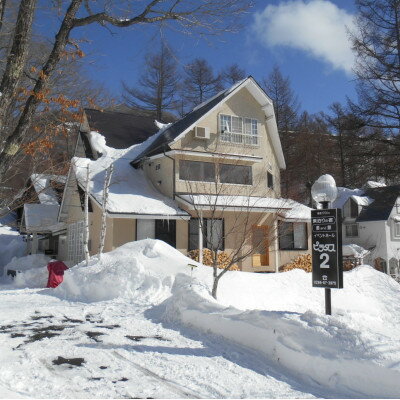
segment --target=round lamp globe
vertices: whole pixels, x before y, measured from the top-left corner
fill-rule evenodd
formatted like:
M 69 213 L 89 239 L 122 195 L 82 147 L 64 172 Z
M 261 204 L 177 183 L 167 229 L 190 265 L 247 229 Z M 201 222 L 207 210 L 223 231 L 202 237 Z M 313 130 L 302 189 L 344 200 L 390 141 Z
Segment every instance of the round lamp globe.
M 312 198 L 318 203 L 325 202 L 332 202 L 336 199 L 337 195 L 337 190 L 336 183 L 333 177 L 329 174 L 325 174 L 318 178 L 312 186 L 311 191 Z

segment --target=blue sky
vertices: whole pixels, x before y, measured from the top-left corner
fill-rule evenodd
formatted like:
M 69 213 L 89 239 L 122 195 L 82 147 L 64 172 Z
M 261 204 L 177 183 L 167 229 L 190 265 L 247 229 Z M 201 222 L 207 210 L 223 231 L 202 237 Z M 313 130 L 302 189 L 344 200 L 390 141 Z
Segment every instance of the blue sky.
M 335 101 L 344 102 L 346 96 L 355 97 L 354 78 L 351 72 L 352 57 L 344 26 L 351 25 L 355 8 L 352 0 L 293 0 L 287 1 L 271 0 L 256 0 L 256 6 L 243 19 L 243 28 L 239 32 L 210 37 L 206 40 L 198 38 L 194 33 L 191 37 L 167 28 L 160 31 L 156 26 L 140 26 L 122 29 L 112 28 L 112 32 L 96 25 L 82 28 L 74 33 L 74 37 L 86 38 L 90 42 L 81 46 L 88 55 L 85 60 L 86 70 L 91 77 L 101 83 L 118 99 L 121 92 L 121 79 L 133 86 L 142 70 L 143 55 L 149 50 L 158 48 L 161 36 L 166 39 L 174 50 L 179 61 L 183 65 L 198 57 L 206 58 L 216 71 L 235 62 L 258 80 L 266 77 L 275 64 L 279 66 L 283 74 L 289 77 L 303 109 L 310 112 L 327 111 L 328 106 Z M 49 29 L 48 23 L 43 19 L 41 29 Z

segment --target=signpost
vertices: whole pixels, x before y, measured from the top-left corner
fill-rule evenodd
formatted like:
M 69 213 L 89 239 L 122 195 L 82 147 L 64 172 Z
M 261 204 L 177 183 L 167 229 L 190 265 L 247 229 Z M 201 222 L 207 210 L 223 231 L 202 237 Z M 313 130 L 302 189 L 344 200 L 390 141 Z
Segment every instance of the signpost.
M 311 214 L 312 232 L 312 277 L 313 287 L 321 287 L 325 288 L 326 314 L 331 315 L 331 304 L 330 288 L 343 288 L 343 269 L 342 246 L 342 234 L 341 213 L 341 209 L 320 209 L 318 210 L 312 210 Z

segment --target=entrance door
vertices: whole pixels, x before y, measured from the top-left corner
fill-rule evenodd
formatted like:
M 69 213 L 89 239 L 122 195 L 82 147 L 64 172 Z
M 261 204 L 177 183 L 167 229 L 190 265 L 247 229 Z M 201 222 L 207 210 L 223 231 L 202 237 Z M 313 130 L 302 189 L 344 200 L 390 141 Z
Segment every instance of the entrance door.
M 253 267 L 260 267 L 269 265 L 269 251 L 268 230 L 268 226 L 253 226 L 252 235 L 252 244 L 254 251 L 252 258 Z

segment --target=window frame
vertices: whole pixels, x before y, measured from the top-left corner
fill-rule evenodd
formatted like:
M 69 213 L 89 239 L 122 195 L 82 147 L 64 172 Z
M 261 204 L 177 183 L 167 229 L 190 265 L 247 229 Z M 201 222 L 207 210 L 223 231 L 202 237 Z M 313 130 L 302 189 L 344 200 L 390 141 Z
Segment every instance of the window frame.
M 218 128 L 219 138 L 221 142 L 235 144 L 239 144 L 260 147 L 259 123 L 258 119 L 246 117 L 220 113 L 218 116 Z M 234 127 L 234 118 L 241 122 Z M 239 124 L 241 127 L 240 132 L 237 128 Z M 247 124 L 249 124 L 249 130 Z M 227 127 L 229 130 L 225 130 Z
M 217 172 L 216 163 L 204 161 L 190 160 L 179 160 L 179 179 L 183 181 L 200 182 L 204 182 L 211 183 L 216 182 L 217 178 Z M 202 174 L 204 179 L 205 174 L 204 173 L 204 168 L 205 168 L 204 164 L 207 164 L 213 167 L 214 177 L 212 180 L 199 179 L 199 180 L 195 179 L 191 176 L 189 174 L 187 178 L 186 178 L 182 176 L 182 172 L 185 169 L 181 167 L 183 163 L 195 163 L 201 165 L 203 165 L 203 169 Z
M 191 217 L 188 223 L 188 251 L 195 250 L 199 249 L 198 248 L 198 222 L 199 218 L 197 217 Z M 208 232 L 208 221 L 213 219 L 209 218 L 203 218 L 203 222 L 204 226 L 202 230 L 203 238 L 203 248 L 209 248 L 208 246 L 209 240 L 204 236 L 209 233 Z M 217 249 L 217 251 L 225 251 L 225 222 L 224 218 L 214 218 L 214 220 L 218 220 L 222 221 L 222 239 L 221 243 L 220 248 Z M 191 231 L 190 229 L 192 220 L 193 222 L 197 221 L 196 225 L 197 229 L 195 234 L 193 235 L 197 237 L 197 244 L 192 249 L 191 242 Z
M 271 173 L 273 172 L 267 171 L 267 187 L 273 190 L 274 188 L 274 175 Z
M 306 222 L 295 222 L 279 221 L 278 229 L 279 241 L 279 250 L 290 251 L 307 251 L 309 246 L 308 241 L 308 227 Z M 302 224 L 304 227 L 304 240 L 305 246 L 304 248 L 295 246 L 295 230 L 294 228 L 295 224 Z M 282 244 L 282 237 L 285 235 L 282 235 L 282 230 L 284 225 L 287 225 L 285 224 L 290 224 L 292 225 L 292 229 L 287 232 L 285 236 L 286 236 L 291 233 L 292 238 L 291 243 L 293 247 L 283 247 Z
M 359 237 L 359 233 L 358 224 L 356 223 L 352 224 L 345 224 L 345 236 L 348 237 Z M 356 227 L 356 234 L 354 234 L 348 235 L 348 229 L 346 229 L 351 227 Z
M 253 175 L 252 166 L 250 165 L 233 164 L 225 163 L 218 163 L 218 170 L 217 183 L 221 184 L 236 185 L 241 185 L 252 186 L 253 184 Z M 230 182 L 222 181 L 221 178 L 221 167 L 239 167 L 243 168 L 248 169 L 249 174 L 248 175 L 250 179 L 249 183 L 241 182 Z M 237 176 L 237 174 L 233 174 L 233 176 Z

